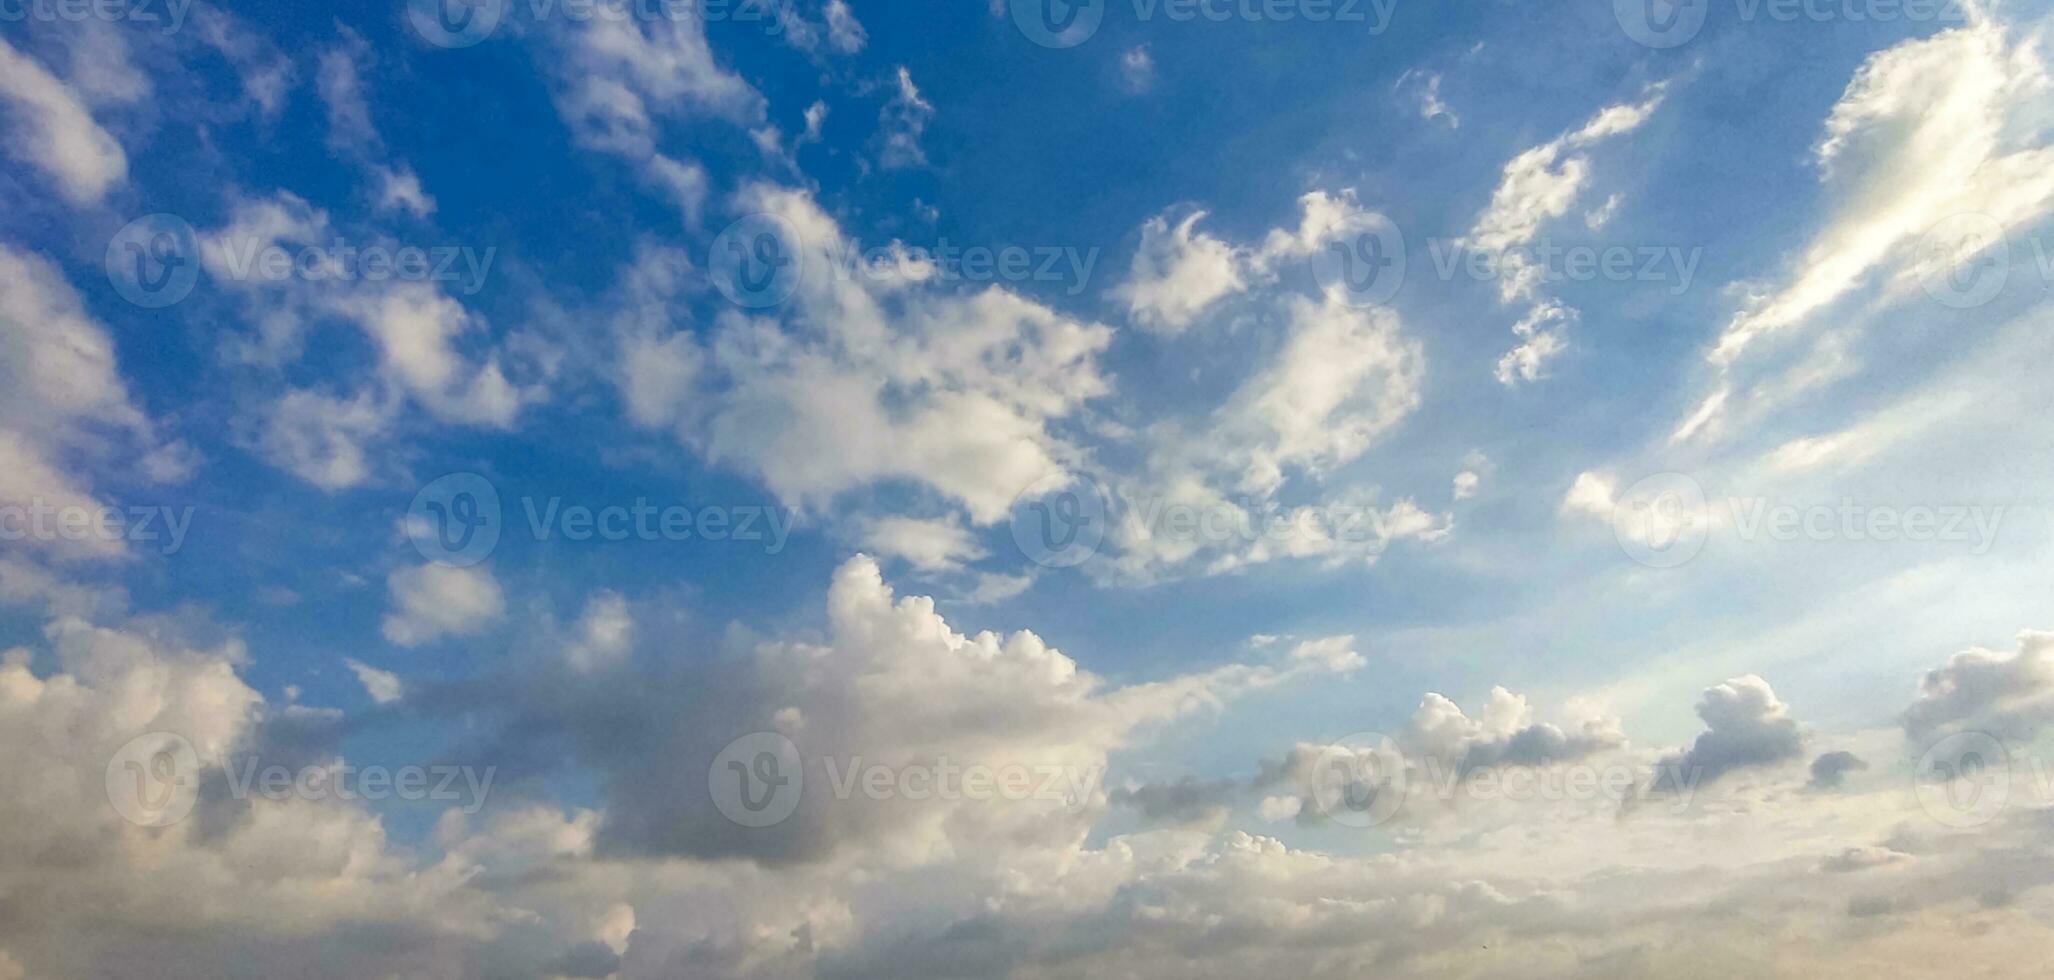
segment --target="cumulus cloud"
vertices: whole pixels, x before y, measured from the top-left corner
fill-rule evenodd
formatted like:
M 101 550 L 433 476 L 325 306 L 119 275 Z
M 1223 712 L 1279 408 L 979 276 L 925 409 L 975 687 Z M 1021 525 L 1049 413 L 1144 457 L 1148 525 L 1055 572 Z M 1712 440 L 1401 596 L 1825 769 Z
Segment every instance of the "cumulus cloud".
M 1590 718 L 1576 723 L 1572 732 L 1550 723 L 1536 723 L 1528 700 L 1501 687 L 1494 687 L 1481 714 L 1470 718 L 1454 702 L 1439 694 L 1428 694 L 1412 716 L 1405 733 L 1405 744 L 1412 753 L 1467 772 L 1494 766 L 1536 766 L 1572 761 L 1624 745 L 1625 739 L 1615 718 Z
M 1687 749 L 1664 758 L 1659 766 L 1662 788 L 1672 789 L 1712 782 L 1730 772 L 1741 769 L 1771 765 L 1801 756 L 1805 737 L 1797 721 L 1765 681 L 1755 675 L 1744 675 L 1707 689 L 1696 711 L 1707 727 Z
M 448 636 L 463 636 L 478 633 L 504 612 L 504 599 L 497 581 L 483 568 L 456 568 L 433 564 L 399 569 L 388 577 L 388 591 L 392 609 L 383 620 L 382 632 L 389 641 L 402 646 L 420 646 Z
M 704 344 L 656 316 L 625 313 L 617 320 L 624 348 L 654 356 L 623 379 L 632 419 L 645 426 L 669 428 L 708 459 L 757 476 L 788 505 L 824 510 L 846 491 L 889 480 L 923 485 L 985 525 L 1002 519 L 1022 489 L 1069 472 L 1066 462 L 1083 454 L 1055 428 L 1085 402 L 1110 390 L 1097 358 L 1111 340 L 1110 328 L 1069 317 L 1000 287 L 958 293 L 935 284 L 933 266 L 909 260 L 848 273 L 835 262 L 861 251 L 805 192 L 758 184 L 744 188 L 735 201 L 737 211 L 773 214 L 795 232 L 800 271 L 780 322 L 724 312 Z M 662 309 L 683 282 L 672 273 L 643 277 L 638 309 Z
M 1978 648 L 1957 653 L 1942 666 L 1926 673 L 1919 681 L 1917 697 L 1902 717 L 1906 733 L 1916 739 L 1926 739 L 1937 733 L 1973 730 L 2003 738 L 2031 739 L 2054 719 L 2054 632 L 2026 631 L 2019 635 L 2017 649 L 2009 654 Z

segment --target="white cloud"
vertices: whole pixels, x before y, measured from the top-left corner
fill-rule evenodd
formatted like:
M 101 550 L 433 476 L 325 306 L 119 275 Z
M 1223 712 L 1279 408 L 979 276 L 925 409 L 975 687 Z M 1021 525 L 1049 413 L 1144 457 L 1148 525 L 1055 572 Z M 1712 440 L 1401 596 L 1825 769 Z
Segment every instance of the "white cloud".
M 861 51 L 867 41 L 867 33 L 845 0 L 828 0 L 824 12 L 830 42 L 835 49 L 845 54 L 853 54 Z
M 404 694 L 404 685 L 395 673 L 375 668 L 354 659 L 346 659 L 344 663 L 357 678 L 374 702 L 381 705 L 392 703 L 402 698 Z
M 97 512 L 102 505 L 89 488 L 88 472 L 105 465 L 167 478 L 179 477 L 180 462 L 192 463 L 191 450 L 179 443 L 161 444 L 154 424 L 134 405 L 118 369 L 113 341 L 105 328 L 88 315 L 80 298 L 56 267 L 42 258 L 0 246 L 0 377 L 0 504 L 24 507 L 40 502 L 53 507 L 81 507 Z M 54 553 L 58 558 L 110 558 L 126 553 L 121 541 L 95 536 L 46 538 L 31 535 L 26 546 Z
M 635 636 L 635 622 L 625 598 L 614 592 L 602 592 L 589 599 L 579 619 L 574 625 L 565 652 L 566 660 L 575 671 L 587 673 L 617 664 L 628 654 Z
M 650 366 L 622 372 L 631 418 L 647 427 L 668 423 L 682 441 L 713 461 L 755 474 L 784 501 L 798 507 L 826 507 L 842 492 L 883 481 L 902 480 L 927 486 L 985 525 L 1002 518 L 1021 489 L 1067 471 L 1065 461 L 1081 454 L 1051 428 L 1086 401 L 1108 391 L 1096 359 L 1112 337 L 1109 328 L 1072 319 L 999 287 L 956 293 L 928 284 L 931 268 L 914 265 L 880 267 L 849 275 L 836 257 L 861 252 L 805 192 L 754 184 L 740 192 L 735 209 L 773 214 L 797 232 L 800 267 L 795 293 L 781 310 L 784 324 L 725 313 L 703 345 L 650 311 L 663 309 L 682 280 L 649 272 L 645 261 L 618 322 L 625 351 L 654 356 Z
M 922 519 L 900 516 L 891 516 L 871 521 L 863 531 L 862 546 L 873 552 L 904 560 L 919 570 L 931 572 L 955 569 L 984 556 L 985 552 L 972 534 L 954 519 Z
M 2007 738 L 2030 740 L 2054 720 L 2054 632 L 2026 631 L 2019 636 L 2017 650 L 2009 655 L 1976 647 L 1952 656 L 1945 665 L 1929 672 L 1920 679 L 1918 696 L 1903 716 L 1905 728 L 1913 738 L 1925 738 L 1936 732 L 1974 730 Z
M 2054 210 L 2054 151 L 2044 125 L 2044 105 L 2053 87 L 2040 41 L 2019 35 L 1981 4 L 1964 5 L 1970 23 L 1879 51 L 1861 66 L 1827 119 L 1816 155 L 1830 203 L 1830 217 L 1811 237 L 1781 282 L 1761 285 L 1722 330 L 1707 357 L 1717 375 L 1712 390 L 1674 433 L 1675 442 L 1717 434 L 1736 413 L 1750 420 L 1809 390 L 1846 378 L 1867 316 L 1834 313 L 1863 283 L 1878 282 L 1885 303 L 1913 294 L 1924 277 L 1967 257 L 1940 250 L 1920 256 L 1920 242 L 1955 215 L 1976 215 L 2007 235 Z M 1810 353 L 1794 357 L 1787 348 L 1812 336 Z M 1783 350 L 1762 352 L 1774 340 Z
M 1147 220 L 1140 230 L 1140 242 L 1126 278 L 1110 292 L 1142 328 L 1165 335 L 1178 335 L 1223 300 L 1243 293 L 1256 286 L 1275 282 L 1279 264 L 1309 258 L 1329 244 L 1376 226 L 1381 217 L 1360 207 L 1352 190 L 1334 192 L 1312 191 L 1300 196 L 1301 217 L 1298 228 L 1272 228 L 1259 244 L 1234 245 L 1196 228 L 1207 212 L 1193 211 L 1171 226 L 1167 213 Z
M 127 158 L 120 144 L 94 120 L 78 93 L 5 41 L 0 39 L 0 100 L 13 104 L 15 122 L 7 148 L 9 155 L 34 165 L 53 179 L 63 198 L 78 206 L 98 203 L 110 189 L 126 180 L 128 169 Z
M 390 574 L 387 585 L 392 609 L 383 620 L 382 631 L 387 640 L 402 646 L 419 646 L 450 636 L 475 635 L 504 613 L 504 599 L 497 581 L 483 568 L 455 568 L 434 564 L 400 569 Z
M 426 218 L 434 213 L 436 206 L 434 199 L 424 191 L 417 175 L 409 168 L 390 169 L 381 167 L 377 171 L 381 186 L 378 196 L 378 206 L 382 209 L 403 211 L 417 218 Z
M 1141 240 L 1126 280 L 1111 292 L 1142 327 L 1164 334 L 1179 333 L 1215 302 L 1246 289 L 1242 258 L 1232 246 L 1196 228 L 1206 213 L 1201 211 L 1188 215 L 1172 227 L 1163 215 L 1151 219 L 1141 228 Z
M 1144 92 L 1153 86 L 1155 77 L 1155 63 L 1148 45 L 1142 44 L 1128 49 L 1121 54 L 1120 67 L 1123 81 L 1130 91 Z
M 706 177 L 700 164 L 658 151 L 662 122 L 708 116 L 747 126 L 763 122 L 765 100 L 752 86 L 718 63 L 705 36 L 705 24 L 696 8 L 679 8 L 670 16 L 651 18 L 601 17 L 584 19 L 564 33 L 556 101 L 559 113 L 581 146 L 616 155 L 635 165 L 642 176 L 674 201 L 687 222 L 696 222 L 705 196 Z
M 1503 303 L 1528 302 L 1531 309 L 1513 328 L 1521 343 L 1499 361 L 1495 377 L 1506 386 L 1541 379 L 1547 363 L 1567 347 L 1562 328 L 1575 320 L 1577 311 L 1539 296 L 1547 269 L 1534 263 L 1524 249 L 1538 237 L 1546 225 L 1572 211 L 1590 183 L 1591 159 L 1586 151 L 1607 140 L 1639 129 L 1663 102 L 1666 85 L 1651 85 L 1640 102 L 1615 104 L 1600 111 L 1581 127 L 1519 154 L 1506 164 L 1491 202 L 1462 241 L 1465 247 L 1497 259 L 1499 296 Z
M 1414 106 L 1422 119 L 1430 122 L 1437 119 L 1445 121 L 1450 129 L 1458 129 L 1460 124 L 1459 116 L 1444 102 L 1439 91 L 1444 77 L 1438 72 L 1414 69 L 1402 74 L 1393 89 Z
M 901 66 L 896 71 L 894 95 L 880 111 L 880 140 L 879 163 L 885 170 L 926 165 L 927 159 L 920 141 L 935 112 L 934 106 L 924 98 L 905 67 Z

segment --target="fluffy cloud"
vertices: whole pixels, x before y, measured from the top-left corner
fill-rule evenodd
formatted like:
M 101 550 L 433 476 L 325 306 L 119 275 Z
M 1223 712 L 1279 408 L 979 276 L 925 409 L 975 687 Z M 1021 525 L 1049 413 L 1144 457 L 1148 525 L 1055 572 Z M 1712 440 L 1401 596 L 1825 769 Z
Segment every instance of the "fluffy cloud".
M 1175 334 L 1189 327 L 1199 315 L 1220 299 L 1246 289 L 1245 261 L 1233 246 L 1196 228 L 1207 215 L 1200 210 L 1187 215 L 1172 226 L 1166 216 L 1153 217 L 1141 227 L 1141 239 L 1126 280 L 1112 290 L 1113 297 L 1124 304 L 1139 325 L 1159 333 Z
M 688 221 L 696 221 L 706 195 L 707 179 L 703 166 L 658 150 L 663 121 L 708 115 L 744 126 L 760 122 L 766 111 L 763 97 L 745 81 L 719 64 L 706 40 L 704 22 L 698 9 L 679 7 L 663 17 L 583 17 L 553 40 L 559 52 L 557 109 L 581 146 L 619 156 L 635 165 L 645 181 L 671 198 Z
M 1110 328 L 1073 319 L 1002 288 L 952 293 L 931 282 L 935 269 L 913 260 L 851 270 L 840 261 L 860 251 L 807 193 L 757 184 L 741 192 L 736 210 L 774 215 L 793 231 L 799 266 L 797 284 L 779 322 L 727 312 L 704 344 L 653 314 L 682 282 L 651 255 L 636 272 L 641 305 L 617 318 L 623 348 L 646 366 L 625 370 L 622 384 L 631 418 L 643 425 L 666 425 L 710 460 L 749 472 L 794 507 L 826 508 L 843 492 L 889 480 L 925 485 L 984 525 L 1000 520 L 1022 488 L 1064 473 L 1080 452 L 1054 430 L 1057 423 L 1109 388 L 1096 360 L 1111 338 Z
M 396 674 L 375 668 L 355 660 L 345 660 L 345 665 L 357 678 L 373 701 L 378 704 L 388 704 L 400 699 L 404 692 L 404 684 Z
M 1223 300 L 1244 293 L 1256 285 L 1276 282 L 1278 265 L 1290 260 L 1305 260 L 1331 244 L 1378 226 L 1381 217 L 1360 207 L 1352 190 L 1336 192 L 1312 191 L 1300 197 L 1301 216 L 1298 228 L 1273 228 L 1260 243 L 1233 244 L 1198 229 L 1207 212 L 1195 210 L 1172 225 L 1167 214 L 1151 218 L 1140 228 L 1140 241 L 1126 278 L 1109 293 L 1143 328 L 1166 336 L 1181 333 Z
M 78 206 L 98 203 L 111 188 L 127 179 L 127 158 L 120 144 L 96 122 L 80 95 L 23 52 L 0 39 L 0 100 L 12 105 L 15 124 L 10 130 L 9 155 L 28 161 L 52 179 L 65 199 Z
M 709 669 L 654 657 L 612 677 L 523 662 L 497 681 L 410 693 L 401 717 L 462 722 L 522 788 L 475 816 L 452 807 L 414 848 L 393 848 L 378 817 L 354 801 L 229 796 L 226 780 L 202 780 L 193 818 L 153 831 L 124 822 L 109 805 L 99 774 L 118 746 L 142 730 L 180 733 L 207 767 L 242 756 L 334 762 L 335 712 L 269 705 L 235 673 L 248 657 L 238 644 L 194 649 L 150 633 L 58 619 L 45 632 L 50 672 L 32 673 L 25 650 L 0 657 L 0 732 L 9 742 L 0 883 L 53 897 L 0 924 L 0 945 L 22 975 L 95 975 L 146 959 L 195 978 L 275 957 L 316 964 L 314 976 L 356 979 L 427 969 L 438 975 L 661 977 L 688 967 L 718 977 L 943 975 L 1230 976 L 1288 971 L 1308 976 L 1584 976 L 1801 963 L 1809 976 L 1856 975 L 1885 951 L 1948 947 L 1965 921 L 2023 940 L 2048 934 L 2001 896 L 2054 883 L 2042 818 L 2021 809 L 1982 829 L 1928 833 L 1906 788 L 1815 794 L 1737 784 L 1691 809 L 1594 807 L 1552 797 L 1440 810 L 1362 853 L 1298 847 L 1230 825 L 1241 804 L 1291 765 L 1249 782 L 1195 778 L 1019 801 L 838 797 L 826 758 L 907 767 L 1038 762 L 1095 769 L 1156 727 L 1244 692 L 1359 663 L 1344 636 L 1295 642 L 1279 660 L 1124 686 L 1110 685 L 1029 633 L 963 635 L 938 617 L 928 599 L 896 597 L 867 559 L 836 573 L 822 639 L 763 642 L 741 662 Z M 1437 695 L 1425 698 L 1401 740 L 1419 757 L 1483 760 L 1496 769 L 1560 767 L 1578 752 L 1623 752 L 1615 730 L 1600 722 L 1563 731 L 1534 721 L 1526 700 L 1498 689 L 1474 718 Z M 785 824 L 750 832 L 710 812 L 705 767 L 732 733 L 766 727 L 789 736 L 806 759 L 806 800 Z M 1699 710 L 1710 731 L 1690 752 L 1731 761 L 1779 756 L 1796 729 L 1765 684 L 1743 677 L 1711 689 Z M 601 809 L 565 808 L 534 800 L 536 765 L 568 764 L 601 777 Z M 1097 838 L 1111 803 L 1165 827 Z M 1889 918 L 1891 930 L 1844 933 L 1837 924 L 1849 909 Z M 1271 796 L 1258 807 L 1262 819 L 1292 819 L 1302 800 Z M 1940 976 L 1976 955 L 1966 950 L 1901 973 Z M 1780 900 L 1779 930 L 1763 936 L 1753 909 Z M 613 620 L 614 599 L 599 597 L 584 619 Z
M 1908 735 L 1920 740 L 1939 732 L 1974 730 L 2004 738 L 2031 739 L 2054 718 L 2054 633 L 2029 631 L 2020 634 L 2017 650 L 2009 655 L 1979 648 L 1957 653 L 1943 666 L 1926 673 L 1919 681 L 1917 697 L 1902 719 Z
M 917 569 L 930 572 L 959 568 L 964 563 L 984 556 L 985 552 L 966 528 L 954 520 L 921 519 L 893 516 L 872 521 L 863 533 L 863 546 L 872 552 L 905 560 Z
M 56 267 L 42 258 L 0 246 L 0 349 L 7 353 L 0 361 L 0 505 L 19 507 L 84 508 L 96 514 L 104 504 L 92 489 L 88 473 L 106 466 L 151 475 L 152 459 L 174 464 L 191 456 L 179 443 L 163 443 L 150 419 L 134 404 L 118 369 L 113 341 L 104 327 L 88 315 L 81 300 Z M 119 557 L 127 551 L 121 541 L 110 537 L 29 534 L 22 547 L 64 559 Z M 178 478 L 189 465 L 159 466 L 157 477 Z
M 253 420 L 253 442 L 275 463 L 327 490 L 341 489 L 363 482 L 370 473 L 365 451 L 386 435 L 405 403 L 418 404 L 437 420 L 464 425 L 509 429 L 524 406 L 546 397 L 541 383 L 521 384 L 514 377 L 546 374 L 527 361 L 491 347 L 490 325 L 434 282 L 397 279 L 373 281 L 334 266 L 351 258 L 329 250 L 338 237 L 328 213 L 287 192 L 265 199 L 242 199 L 232 209 L 228 223 L 198 236 L 203 269 L 244 303 L 256 330 L 228 342 L 228 356 L 251 366 L 276 370 L 299 360 L 309 331 L 334 320 L 354 325 L 377 352 L 377 378 L 347 396 L 291 388 Z M 309 258 L 285 278 L 273 278 L 260 270 L 270 249 Z M 490 256 L 475 251 L 450 263 L 479 280 L 489 272 Z
M 445 637 L 475 634 L 500 616 L 504 610 L 504 599 L 497 581 L 483 568 L 456 568 L 434 564 L 397 570 L 388 577 L 388 590 L 392 608 L 383 620 L 382 631 L 387 640 L 402 646 L 419 646 Z
M 1664 786 L 1670 788 L 1714 781 L 1733 770 L 1774 764 L 1797 758 L 1802 752 L 1805 737 L 1798 723 L 1764 680 L 1749 674 L 1706 689 L 1696 711 L 1707 726 L 1688 749 L 1664 758 L 1660 765 Z
M 1851 752 L 1840 750 L 1821 754 L 1811 763 L 1809 787 L 1822 790 L 1840 788 L 1849 773 L 1866 770 L 1868 766 L 1866 762 Z

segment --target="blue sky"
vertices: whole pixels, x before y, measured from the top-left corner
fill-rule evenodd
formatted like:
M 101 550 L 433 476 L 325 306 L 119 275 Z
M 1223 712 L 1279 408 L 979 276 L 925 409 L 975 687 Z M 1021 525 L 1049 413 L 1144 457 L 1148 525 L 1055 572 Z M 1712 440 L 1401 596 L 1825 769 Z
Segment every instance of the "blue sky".
M 125 975 L 154 958 L 178 975 L 667 976 L 1418 974 L 1650 975 L 1711 955 L 1722 971 L 1846 975 L 1878 960 L 2020 973 L 1993 948 L 2045 939 L 2054 862 L 2039 841 L 2042 730 L 2054 720 L 2048 613 L 2047 291 L 2054 282 L 2054 101 L 2044 6 L 1989 2 L 1184 3 L 1100 0 L 1054 45 L 1030 28 L 1063 0 L 918 5 L 781 0 L 772 8 L 488 2 L 455 40 L 435 27 L 436 5 L 0 4 L 0 731 L 26 747 L 0 774 L 25 791 L 0 842 L 0 891 L 57 887 L 36 853 L 93 852 L 64 907 L 0 929 L 0 978 Z M 237 787 L 239 766 L 490 769 L 490 794 L 353 800 Z M 914 799 L 902 777 L 951 762 L 1075 779 L 1069 798 Z M 805 795 L 762 827 L 724 793 L 730 760 L 742 778 L 803 770 Z M 1628 772 L 1633 791 L 1510 801 L 1478 786 Z M 858 758 L 901 778 L 881 797 L 831 791 Z M 1987 814 L 1957 791 L 1999 769 L 2013 777 Z M 194 910 L 136 910 L 194 888 L 221 898 Z M 1654 902 L 1639 925 L 1609 936 L 1588 923 Z M 1397 810 L 1346 809 L 1369 786 Z

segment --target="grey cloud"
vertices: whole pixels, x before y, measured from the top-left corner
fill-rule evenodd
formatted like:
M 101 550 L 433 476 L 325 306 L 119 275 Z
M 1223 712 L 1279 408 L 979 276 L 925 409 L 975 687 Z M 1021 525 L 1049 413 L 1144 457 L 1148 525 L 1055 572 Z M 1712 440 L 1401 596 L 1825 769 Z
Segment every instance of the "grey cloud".
M 1708 727 L 1686 751 L 1667 756 L 1658 766 L 1656 789 L 1671 790 L 1712 781 L 1736 769 L 1774 764 L 1801 756 L 1805 739 L 1799 725 L 1763 678 L 1747 674 L 1706 690 L 1696 710 Z
M 1834 789 L 1841 786 L 1847 773 L 1857 771 L 1866 771 L 1869 767 L 1867 763 L 1849 751 L 1833 751 L 1819 755 L 1811 764 L 1809 786 L 1814 789 Z

